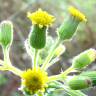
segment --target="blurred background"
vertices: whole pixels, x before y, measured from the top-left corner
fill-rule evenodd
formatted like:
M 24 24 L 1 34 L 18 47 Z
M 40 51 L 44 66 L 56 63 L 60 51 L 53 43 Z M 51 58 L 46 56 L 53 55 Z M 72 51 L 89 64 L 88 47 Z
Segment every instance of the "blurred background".
M 38 8 L 42 8 L 42 9 L 47 11 L 52 14 L 56 17 L 56 20 L 54 24 L 48 31 L 49 32 L 48 34 L 54 38 L 56 38 L 57 34 L 56 33 L 56 28 L 58 28 L 62 22 L 66 17 L 67 11 L 68 6 L 72 5 L 74 6 L 83 12 L 86 16 L 88 20 L 89 21 L 85 24 L 83 23 L 80 25 L 79 26 L 76 34 L 71 41 L 67 41 L 63 43 L 66 47 L 66 52 L 61 56 L 61 60 L 54 65 L 50 68 L 48 70 L 49 74 L 51 75 L 60 73 L 61 71 L 66 69 L 71 65 L 71 61 L 74 56 L 85 50 L 89 48 L 96 48 L 96 0 L 0 0 L 0 22 L 7 19 L 12 21 L 14 25 L 14 40 L 13 44 L 11 48 L 10 57 L 13 65 L 23 70 L 30 67 L 31 65 L 31 60 L 27 53 L 26 53 L 24 45 L 24 42 L 28 36 L 29 31 L 31 24 L 31 22 L 27 19 L 26 14 L 28 11 L 32 12 L 38 9 Z M 1 72 L 0 70 L 0 96 L 23 96 L 23 94 L 17 90 L 20 85 L 20 78 L 16 76 L 15 76 L 10 72 Z M 96 88 L 91 88 L 93 89 L 85 90 L 85 93 L 88 94 L 88 96 L 96 96 Z M 88 67 L 88 68 L 84 70 L 96 70 L 96 64 L 95 62 L 89 66 Z M 51 96 L 64 96 L 64 93 L 62 92 L 58 92 L 56 94 Z M 2 60 L 3 56 L 2 51 L 0 47 L 0 57 Z

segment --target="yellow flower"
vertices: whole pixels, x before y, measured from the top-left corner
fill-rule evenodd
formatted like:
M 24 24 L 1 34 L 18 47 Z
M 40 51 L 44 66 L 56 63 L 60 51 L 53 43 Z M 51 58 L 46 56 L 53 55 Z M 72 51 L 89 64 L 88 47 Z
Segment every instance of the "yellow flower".
M 87 20 L 85 16 L 85 15 L 75 8 L 71 6 L 70 8 L 69 6 L 69 11 L 71 15 L 75 17 L 81 21 L 85 21 L 86 23 Z
M 48 78 L 47 74 L 44 70 L 43 72 L 40 68 L 34 68 L 32 69 L 28 69 L 28 70 L 23 72 L 21 76 L 23 80 L 22 81 L 22 85 L 27 88 L 27 89 L 30 93 L 34 93 L 38 91 L 43 91 L 44 89 L 47 85 L 46 82 L 47 84 Z
M 53 16 L 49 14 L 45 11 L 42 11 L 42 9 L 38 9 L 36 12 L 32 13 L 28 12 L 27 16 L 32 22 L 32 24 L 37 24 L 42 28 L 44 26 L 48 26 L 53 24 L 51 23 L 53 23 L 55 19 L 54 16 Z

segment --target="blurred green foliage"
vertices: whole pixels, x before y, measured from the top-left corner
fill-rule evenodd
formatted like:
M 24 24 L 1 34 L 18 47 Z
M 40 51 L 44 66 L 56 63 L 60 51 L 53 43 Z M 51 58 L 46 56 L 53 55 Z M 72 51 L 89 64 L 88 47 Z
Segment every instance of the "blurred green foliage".
M 7 84 L 7 78 L 2 74 L 0 74 L 0 86 L 3 86 L 1 85 Z

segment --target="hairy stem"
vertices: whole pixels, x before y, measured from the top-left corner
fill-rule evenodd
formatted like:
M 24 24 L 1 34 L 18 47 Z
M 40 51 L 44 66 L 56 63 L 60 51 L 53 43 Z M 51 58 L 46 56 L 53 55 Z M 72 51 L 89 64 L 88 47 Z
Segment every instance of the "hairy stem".
M 3 48 L 4 60 L 4 61 L 1 67 L 2 67 L 2 70 L 5 70 L 10 71 L 16 75 L 20 76 L 23 71 L 21 71 L 21 70 L 17 68 L 12 65 L 9 57 L 9 47 L 1 47 Z
M 50 76 L 49 78 L 49 82 L 52 81 L 59 80 L 64 79 L 62 80 L 66 79 L 66 77 L 70 72 L 74 70 L 71 66 L 70 68 L 69 68 L 63 72 L 58 75 Z
M 9 56 L 9 52 L 10 48 L 8 47 L 2 47 L 4 56 L 4 64 L 12 65 L 11 64 L 10 57 Z
M 38 56 L 38 50 L 36 48 L 34 52 L 33 63 L 33 69 L 35 66 L 35 69 L 38 65 L 37 66 Z
M 56 49 L 59 45 L 61 42 L 61 40 L 59 38 L 57 41 L 50 51 L 49 54 L 46 59 L 43 65 L 42 64 L 42 69 L 45 70 L 47 66 L 47 63 L 48 65 L 50 61 L 54 55 Z
M 14 74 L 18 76 L 22 76 L 21 75 L 23 71 L 11 65 L 12 66 L 8 66 L 8 71 L 10 71 Z

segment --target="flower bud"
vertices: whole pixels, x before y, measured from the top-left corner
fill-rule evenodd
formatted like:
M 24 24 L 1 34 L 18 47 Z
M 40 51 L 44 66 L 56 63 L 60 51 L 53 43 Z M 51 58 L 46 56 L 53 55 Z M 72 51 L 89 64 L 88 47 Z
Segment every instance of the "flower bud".
M 11 45 L 11 44 L 13 40 L 13 26 L 11 22 L 9 21 L 3 21 L 2 23 L 1 21 L 0 28 L 0 43 L 3 47 L 7 47 L 7 46 Z
M 30 34 L 29 35 L 29 43 L 32 47 L 36 49 L 40 49 L 44 47 L 46 43 L 46 28 L 48 27 L 44 26 L 41 28 L 37 25 L 34 25 L 31 30 Z
M 27 16 L 31 21 L 33 26 L 29 36 L 29 42 L 31 46 L 32 47 L 36 49 L 39 49 L 44 48 L 44 47 L 46 43 L 46 29 L 50 26 L 51 26 L 55 19 L 56 18 L 45 11 L 41 10 L 43 9 L 38 9 L 37 11 L 32 13 L 28 12 Z
M 96 71 L 87 71 L 89 72 L 84 72 L 79 75 L 82 76 L 86 76 L 90 78 L 92 82 L 92 86 L 96 86 Z
M 60 29 L 59 27 L 57 31 L 58 31 L 59 38 L 62 40 L 71 39 L 71 38 L 75 32 L 78 26 L 79 22 L 78 20 L 73 17 L 70 16 L 65 22 L 64 20 L 64 22 L 60 27 Z
M 70 88 L 74 90 L 78 90 L 90 87 L 92 84 L 92 82 L 90 78 L 82 76 L 75 76 L 70 80 L 69 79 L 68 84 Z
M 81 53 L 75 57 L 73 58 L 72 67 L 76 69 L 81 69 L 87 66 L 94 61 L 95 61 L 96 57 L 96 50 L 91 48 L 92 49 L 89 49 Z
M 80 12 L 80 11 L 73 7 L 69 7 L 68 12 L 69 10 L 70 16 L 69 15 L 68 19 L 66 19 L 60 27 L 60 29 L 59 27 L 57 31 L 58 31 L 59 38 L 62 40 L 71 39 L 75 32 L 77 28 L 79 23 L 82 21 L 86 22 L 87 20 L 84 14 Z

